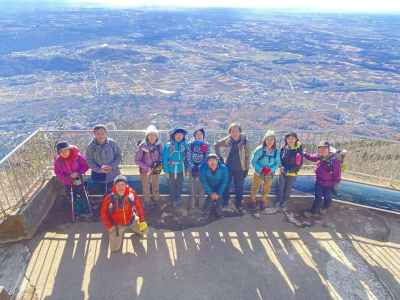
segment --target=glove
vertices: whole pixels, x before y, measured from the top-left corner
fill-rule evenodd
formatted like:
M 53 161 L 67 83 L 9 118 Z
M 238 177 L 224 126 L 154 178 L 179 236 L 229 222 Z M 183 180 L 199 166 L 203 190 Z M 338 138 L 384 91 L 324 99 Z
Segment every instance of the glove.
M 140 222 L 139 225 L 139 230 L 140 232 L 144 232 L 147 231 L 148 227 L 147 223 L 144 221 L 142 222 Z
M 272 172 L 271 168 L 265 167 L 261 170 L 261 173 L 266 176 L 270 175 Z
M 217 201 L 218 199 L 218 194 L 214 193 L 212 193 L 210 197 L 212 201 Z
M 207 144 L 204 144 L 200 145 L 200 152 L 203 153 L 207 153 L 208 151 L 208 145 Z
M 302 163 L 302 155 L 299 153 L 297 153 L 295 158 L 295 162 L 296 166 L 300 166 Z

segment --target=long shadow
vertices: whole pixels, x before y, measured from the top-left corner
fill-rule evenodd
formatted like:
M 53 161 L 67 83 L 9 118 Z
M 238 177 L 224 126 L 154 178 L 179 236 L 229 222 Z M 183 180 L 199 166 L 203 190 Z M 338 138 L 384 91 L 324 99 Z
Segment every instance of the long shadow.
M 342 238 L 331 232 L 308 232 L 307 240 L 310 246 L 310 251 L 312 252 L 319 269 L 325 278 L 333 293 L 344 299 L 386 299 L 388 295 L 383 285 L 379 284 L 374 276 L 371 276 L 371 270 L 364 260 L 359 256 L 351 243 L 347 240 Z

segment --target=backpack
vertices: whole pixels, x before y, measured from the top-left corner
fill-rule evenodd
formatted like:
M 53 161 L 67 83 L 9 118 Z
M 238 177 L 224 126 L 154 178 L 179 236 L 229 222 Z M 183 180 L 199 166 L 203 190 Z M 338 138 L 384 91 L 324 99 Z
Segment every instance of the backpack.
M 333 172 L 332 158 L 335 157 L 335 158 L 340 164 L 341 171 L 343 172 L 347 170 L 347 166 L 345 163 L 345 159 L 347 152 L 347 150 L 345 149 L 340 150 L 333 148 L 332 149 L 332 155 L 330 160 L 329 165 L 332 169 Z
M 203 144 L 198 143 L 196 146 L 194 142 L 191 142 L 190 145 L 190 151 L 192 155 L 190 158 L 190 160 L 192 160 L 194 164 L 199 165 L 202 163 L 205 157 L 205 153 L 201 152 L 200 149 L 202 145 L 206 145 L 208 148 L 208 146 L 204 141 Z M 197 151 L 195 151 L 196 149 L 197 147 Z M 194 153 L 195 155 L 192 154 Z
M 262 156 L 261 154 L 260 158 L 256 161 L 259 162 L 266 157 L 270 155 L 267 155 L 265 150 L 263 148 L 262 152 Z M 276 160 L 277 160 L 277 156 L 278 152 L 277 148 L 275 147 L 273 156 L 275 159 Z
M 110 217 L 113 213 L 114 213 L 117 207 L 118 206 L 116 202 L 118 201 L 114 196 L 116 195 L 113 193 L 110 194 L 111 199 L 108 209 Z M 134 194 L 132 198 L 130 196 L 133 194 L 128 194 L 128 196 L 124 196 L 123 201 L 123 207 L 125 204 L 125 199 L 128 198 L 128 201 L 131 205 L 133 210 L 135 206 Z

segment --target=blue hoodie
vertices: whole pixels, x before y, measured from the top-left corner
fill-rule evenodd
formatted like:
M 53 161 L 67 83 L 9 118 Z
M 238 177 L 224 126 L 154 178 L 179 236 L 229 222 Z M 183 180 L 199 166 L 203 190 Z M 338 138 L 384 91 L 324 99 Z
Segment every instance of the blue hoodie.
M 220 196 L 222 196 L 228 185 L 229 181 L 229 173 L 228 168 L 223 164 L 218 162 L 218 166 L 215 172 L 210 169 L 207 164 L 203 164 L 200 171 L 200 180 L 203 186 L 204 190 L 207 195 L 211 195 L 212 193 L 216 193 Z
M 269 151 L 265 149 L 264 145 L 259 145 L 254 151 L 252 155 L 251 162 L 251 164 L 255 170 L 256 174 L 260 174 L 263 168 L 266 167 L 271 169 L 273 174 L 274 174 L 276 170 L 281 164 L 280 153 L 279 149 L 275 148 L 274 150 L 270 151 Z
M 170 141 L 164 145 L 162 157 L 164 172 L 170 174 L 175 174 L 184 172 L 188 165 L 187 161 L 187 157 L 188 145 L 185 139 L 186 131 L 180 128 L 175 128 L 177 129 L 172 130 L 170 134 Z M 183 140 L 178 143 L 175 139 L 175 135 L 179 132 L 184 134 Z

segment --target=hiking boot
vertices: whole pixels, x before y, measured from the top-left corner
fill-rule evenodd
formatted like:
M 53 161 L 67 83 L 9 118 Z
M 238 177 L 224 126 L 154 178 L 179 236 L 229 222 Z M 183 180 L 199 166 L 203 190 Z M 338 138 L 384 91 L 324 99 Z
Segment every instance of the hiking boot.
M 225 213 L 233 213 L 234 212 L 230 207 L 226 206 L 222 207 L 222 212 Z
M 328 209 L 327 208 L 323 208 L 320 210 L 320 214 L 323 215 L 327 215 L 328 213 Z
M 311 211 L 305 211 L 304 214 L 304 216 L 308 218 L 319 217 L 320 215 L 319 213 L 315 213 Z
M 235 209 L 235 212 L 241 216 L 245 214 L 245 210 L 241 207 L 239 207 Z
M 221 208 L 216 208 L 214 212 L 215 216 L 218 218 L 224 217 L 223 216 L 223 214 Z
M 280 212 L 280 208 L 275 207 L 271 207 L 269 208 L 265 208 L 263 211 L 263 213 L 267 215 L 271 215 L 276 214 Z

